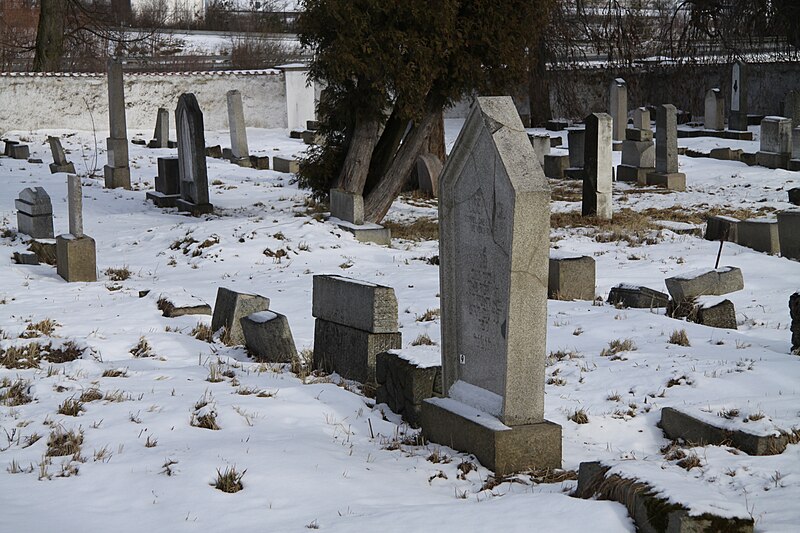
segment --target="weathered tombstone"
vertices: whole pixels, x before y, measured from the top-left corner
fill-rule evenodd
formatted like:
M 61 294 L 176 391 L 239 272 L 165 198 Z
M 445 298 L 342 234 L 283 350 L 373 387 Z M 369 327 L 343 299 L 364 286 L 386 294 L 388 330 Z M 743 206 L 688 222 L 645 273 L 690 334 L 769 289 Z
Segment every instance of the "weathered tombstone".
M 107 151 L 108 163 L 104 168 L 105 187 L 130 189 L 131 185 L 128 152 L 128 145 L 125 108 L 123 69 L 121 61 L 111 57 L 107 63 L 110 136 L 107 140 Z
M 180 192 L 181 196 L 176 202 L 179 211 L 188 212 L 195 216 L 213 211 L 213 206 L 209 202 L 208 180 L 205 153 L 205 143 L 203 117 L 195 96 L 191 93 L 184 93 L 179 98 L 175 113 L 178 142 L 178 152 L 180 179 Z
M 791 259 L 800 260 L 800 210 L 795 209 L 779 212 L 777 215 L 780 250 L 782 256 Z
M 64 172 L 74 174 L 75 170 L 74 164 L 66 159 L 66 156 L 60 141 L 59 137 L 48 136 L 48 140 L 51 150 L 54 162 L 49 165 L 49 168 L 52 173 Z
M 441 356 L 438 346 L 418 345 L 399 350 L 393 350 L 379 353 L 376 358 L 376 404 L 386 404 L 393 412 L 402 416 L 403 420 L 415 427 L 419 427 L 422 404 L 428 398 L 442 396 Z
M 647 184 L 665 187 L 670 190 L 685 191 L 686 183 L 686 176 L 678 171 L 677 121 L 677 111 L 674 105 L 666 104 L 658 107 L 656 117 L 656 152 L 655 171 L 647 175 Z
M 665 293 L 643 286 L 624 283 L 620 283 L 610 290 L 608 298 L 608 302 L 616 306 L 635 308 L 643 308 L 647 309 L 667 307 L 669 300 L 669 295 Z
M 674 276 L 666 279 L 665 284 L 670 295 L 676 302 L 680 302 L 693 299 L 700 296 L 714 295 L 718 296 L 741 290 L 745 287 L 741 270 L 736 267 L 726 266 L 715 269 L 700 269 Z
M 4 143 L 4 150 L 3 154 L 4 156 L 11 157 L 11 155 L 12 147 L 21 143 L 18 141 L 7 139 L 2 139 Z
M 363 196 L 340 189 L 330 189 L 330 197 L 331 221 L 341 229 L 353 234 L 356 240 L 360 242 L 372 242 L 378 244 L 387 245 L 391 244 L 391 230 L 377 224 L 364 222 L 364 211 Z
M 529 136 L 530 140 L 540 165 L 543 167 L 544 165 L 545 156 L 550 154 L 550 136 L 546 134 L 534 134 Z
M 231 345 L 245 345 L 245 338 L 241 323 L 241 319 L 254 313 L 268 311 L 270 302 L 269 298 L 254 294 L 240 293 L 226 288 L 220 287 L 217 292 L 216 300 L 214 305 L 211 328 L 215 332 L 224 327 L 226 331 L 224 340 Z
M 704 127 L 708 130 L 725 130 L 724 112 L 725 104 L 724 96 L 719 88 L 714 88 L 706 92 L 705 101 Z
M 273 169 L 278 172 L 289 173 L 295 173 L 299 172 L 299 164 L 298 160 L 275 156 L 273 158 Z
M 592 257 L 575 254 L 567 254 L 551 251 L 549 259 L 548 292 L 548 298 L 562 300 L 594 300 L 595 296 L 596 264 Z
M 655 170 L 655 146 L 652 140 L 652 130 L 648 129 L 638 129 L 630 128 L 626 129 L 626 138 L 622 144 L 622 159 L 621 164 L 617 166 L 616 180 L 636 182 L 645 185 L 647 175 Z
M 651 120 L 650 111 L 645 107 L 639 107 L 634 110 L 633 119 L 633 129 L 646 130 L 651 131 Z
M 721 241 L 737 242 L 738 238 L 738 226 L 739 220 L 735 218 L 722 215 L 709 216 L 707 223 L 704 239 L 712 241 Z
M 544 420 L 544 393 L 545 339 L 547 327 L 547 276 L 549 249 L 549 186 L 510 97 L 477 98 L 448 160 L 441 179 L 439 211 L 441 238 L 440 265 L 443 388 L 446 397 L 424 400 L 421 412 L 422 429 L 428 439 L 471 453 L 499 476 L 528 468 L 559 468 L 561 463 L 561 426 Z
M 615 141 L 621 141 L 625 139 L 625 130 L 627 127 L 627 89 L 625 80 L 621 78 L 615 78 L 610 85 L 610 101 L 609 109 L 613 124 L 612 139 Z
M 148 191 L 145 197 L 159 207 L 175 207 L 180 196 L 180 179 L 179 160 L 177 156 L 172 156 L 168 157 L 158 157 L 157 162 L 158 174 L 155 179 L 155 191 Z
M 240 166 L 251 167 L 243 109 L 242 98 L 240 91 L 236 90 L 227 91 L 227 102 L 228 116 L 231 144 L 231 161 Z
M 20 192 L 19 198 L 15 200 L 15 206 L 17 209 L 18 232 L 26 234 L 35 239 L 54 238 L 52 205 L 51 200 L 44 188 L 40 187 L 36 187 L 35 189 L 27 188 Z
M 280 363 L 291 362 L 298 354 L 286 316 L 272 311 L 259 311 L 239 319 L 248 352 L 253 356 L 256 361 L 263 362 Z
M 176 143 L 169 141 L 169 111 L 165 108 L 158 108 L 157 115 L 157 119 L 153 139 L 147 144 L 148 148 L 174 148 Z
M 335 275 L 315 275 L 313 279 L 312 314 L 315 318 L 313 365 L 328 372 L 335 372 L 344 377 L 371 384 L 375 382 L 376 355 L 386 350 L 401 348 L 401 335 L 398 331 L 398 311 L 394 289 L 384 286 Z
M 584 156 L 585 136 L 586 132 L 585 128 L 579 128 L 575 127 L 567 129 L 569 158 L 570 168 L 578 168 L 582 169 L 584 166 Z
M 732 67 L 731 90 L 731 101 L 729 121 L 728 125 L 730 130 L 741 131 L 747 131 L 748 127 L 747 106 L 747 65 L 742 61 L 736 61 Z
M 83 233 L 82 204 L 82 189 L 80 177 L 75 175 L 67 175 L 68 189 L 69 233 L 56 236 L 57 273 L 64 279 L 69 282 L 83 281 L 90 282 L 97 280 L 96 267 L 96 248 L 95 241 Z
M 593 113 L 586 117 L 586 131 L 584 164 L 585 176 L 583 182 L 583 193 L 582 216 L 596 216 L 600 219 L 610 220 L 612 216 L 612 119 L 610 115 L 603 113 Z
M 787 169 L 792 155 L 792 137 L 791 120 L 784 117 L 768 116 L 761 120 L 760 137 L 760 149 L 756 155 L 756 160 L 759 165 L 774 169 L 779 168 Z
M 30 150 L 29 145 L 17 143 L 10 146 L 9 153 L 10 157 L 14 159 L 28 159 L 30 156 Z
M 792 132 L 792 153 L 791 158 L 789 162 L 788 169 L 794 171 L 800 171 L 800 127 L 795 127 Z
M 569 154 L 547 154 L 544 158 L 544 163 L 543 168 L 546 178 L 562 179 L 566 177 L 566 171 L 569 167 Z

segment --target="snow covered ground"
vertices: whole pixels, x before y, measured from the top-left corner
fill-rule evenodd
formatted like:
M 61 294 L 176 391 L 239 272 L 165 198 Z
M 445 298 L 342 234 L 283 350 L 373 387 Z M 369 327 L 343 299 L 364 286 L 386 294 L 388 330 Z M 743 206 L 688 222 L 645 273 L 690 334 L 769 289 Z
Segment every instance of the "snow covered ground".
M 97 240 L 98 283 L 65 283 L 50 266 L 15 265 L 10 254 L 27 249 L 16 229 L 14 199 L 24 187 L 45 186 L 53 201 L 56 234 L 67 232 L 66 180 L 63 174 L 51 175 L 45 165 L 0 158 L 2 236 L 0 259 L 0 326 L 3 349 L 37 342 L 57 347 L 70 340 L 86 350 L 82 358 L 64 364 L 41 361 L 38 368 L 0 368 L 0 442 L 0 506 L 4 531 L 304 531 L 309 528 L 331 531 L 528 531 L 634 531 L 622 504 L 570 498 L 575 479 L 542 483 L 527 473 L 499 483 L 471 457 L 434 443 L 422 446 L 398 417 L 361 394 L 357 385 L 331 377 L 300 379 L 286 368 L 250 362 L 243 348 L 198 340 L 190 334 L 198 323 L 210 324 L 210 316 L 163 317 L 155 304 L 162 295 L 177 302 L 196 298 L 213 305 L 218 286 L 269 296 L 272 309 L 288 316 L 299 351 L 312 347 L 311 286 L 314 273 L 336 273 L 396 288 L 404 347 L 424 333 L 440 343 L 439 320 L 418 321 L 427 310 L 439 308 L 438 267 L 425 260 L 439 253 L 437 241 L 393 241 L 391 248 L 358 243 L 346 233 L 316 219 L 289 174 L 240 168 L 223 161 L 207 159 L 214 215 L 194 219 L 147 204 L 144 191 L 153 187 L 157 157 L 175 153 L 130 145 L 133 191 L 107 190 L 86 171 L 106 163 L 102 145 L 97 163 L 92 132 L 37 131 L 6 133 L 31 145 L 32 156 L 51 161 L 45 134 L 58 133 L 84 181 L 84 232 Z M 738 331 L 716 329 L 666 318 L 663 313 L 582 302 L 549 301 L 546 418 L 563 425 L 563 468 L 575 471 L 581 461 L 602 460 L 619 472 L 641 477 L 665 495 L 693 510 L 754 517 L 757 531 L 796 531 L 800 520 L 800 444 L 776 456 L 750 457 L 732 448 L 713 446 L 661 451 L 669 443 L 657 426 L 661 407 L 674 406 L 718 418 L 739 410 L 727 423 L 762 431 L 800 430 L 800 358 L 790 355 L 788 296 L 800 287 L 800 263 L 725 243 L 720 264 L 741 267 L 746 289 L 726 296 L 736 304 Z M 676 220 L 714 208 L 765 213 L 788 208 L 786 189 L 800 186 L 800 174 L 731 162 L 680 157 L 681 170 L 687 174 L 687 193 L 666 193 L 615 183 L 615 210 L 649 211 L 655 219 Z M 598 296 L 622 281 L 663 290 L 666 277 L 714 265 L 719 244 L 666 229 L 644 229 L 644 243 L 630 242 L 580 227 L 553 228 L 552 248 L 595 257 Z M 249 130 L 252 153 L 287 156 L 302 152 L 305 146 L 278 130 Z M 396 201 L 388 218 L 396 222 L 436 216 L 435 203 L 407 199 Z M 567 214 L 581 210 L 566 184 L 554 184 L 553 212 Z M 48 440 L 71 433 L 82 444 L 67 455 L 47 457 Z M 225 493 L 210 485 L 229 467 L 243 474 L 241 492 Z M 600 355 L 611 341 L 628 339 L 636 346 L 613 357 Z M 728 140 L 681 139 L 679 144 L 703 151 Z M 671 333 L 684 328 L 691 346 L 669 344 Z M 227 132 L 207 132 L 207 145 L 228 144 Z M 218 431 L 191 425 L 213 411 Z M 105 270 L 126 267 L 131 278 L 115 282 Z M 130 354 L 144 337 L 150 346 L 149 358 Z M 447 142 L 451 146 L 462 122 L 447 122 Z M 698 458 L 699 465 L 687 470 L 678 465 L 681 455 Z M 83 397 L 78 416 L 57 413 L 66 410 Z M 587 414 L 588 424 L 569 420 L 577 410 Z M 31 401 L 15 405 L 8 399 L 27 395 Z M 758 142 L 735 144 L 755 152 Z

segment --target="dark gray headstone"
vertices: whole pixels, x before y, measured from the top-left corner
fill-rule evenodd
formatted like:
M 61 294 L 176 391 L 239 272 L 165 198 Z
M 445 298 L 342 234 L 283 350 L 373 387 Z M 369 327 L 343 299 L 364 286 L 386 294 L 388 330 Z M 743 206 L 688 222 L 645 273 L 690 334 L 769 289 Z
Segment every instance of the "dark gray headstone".
M 208 180 L 205 155 L 206 151 L 204 133 L 203 114 L 199 107 L 195 96 L 191 93 L 184 93 L 179 98 L 175 113 L 178 142 L 178 152 L 180 179 L 180 190 L 181 198 L 176 202 L 180 211 L 187 211 L 193 214 L 210 213 L 214 208 L 209 202 Z

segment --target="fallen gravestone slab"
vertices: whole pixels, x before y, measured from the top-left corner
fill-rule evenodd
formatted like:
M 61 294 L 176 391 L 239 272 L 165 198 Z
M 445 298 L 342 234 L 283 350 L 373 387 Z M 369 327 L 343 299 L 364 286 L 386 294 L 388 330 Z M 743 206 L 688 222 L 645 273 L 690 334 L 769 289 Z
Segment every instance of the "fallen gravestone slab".
M 156 302 L 157 307 L 162 312 L 162 316 L 172 318 L 188 315 L 211 315 L 212 311 L 210 305 L 197 298 L 185 292 L 181 294 L 167 295 L 161 294 Z
M 730 300 L 726 299 L 720 301 L 715 297 L 711 301 L 698 303 L 688 315 L 688 319 L 693 322 L 710 327 L 729 329 L 737 329 L 736 317 L 734 304 Z M 702 299 L 708 298 L 706 297 L 699 297 Z
M 37 254 L 30 252 L 14 252 L 12 258 L 16 264 L 29 265 L 39 265 L 40 263 Z
M 666 279 L 665 284 L 673 300 L 680 302 L 704 295 L 722 295 L 744 289 L 744 283 L 740 268 L 729 266 L 711 270 L 700 269 Z
M 667 307 L 669 300 L 669 295 L 643 286 L 621 283 L 611 289 L 608 298 L 608 302 L 614 305 L 619 305 L 630 308 L 642 308 L 646 309 L 661 308 Z
M 414 427 L 419 427 L 422 404 L 425 399 L 442 396 L 441 371 L 441 360 L 438 346 L 425 346 L 421 345 L 399 350 L 393 350 L 376 354 L 376 379 L 377 383 L 376 402 L 385 404 L 393 411 Z
M 224 327 L 226 331 L 226 343 L 232 345 L 245 345 L 245 339 L 241 324 L 241 319 L 256 312 L 269 310 L 270 299 L 259 295 L 243 293 L 220 287 L 218 290 L 214 307 L 211 328 L 215 332 Z
M 56 243 L 55 239 L 33 239 L 28 244 L 28 250 L 36 254 L 40 262 L 53 266 L 55 266 L 57 262 Z
M 297 351 L 286 316 L 272 311 L 260 311 L 241 318 L 240 322 L 247 350 L 258 362 L 282 363 L 290 362 L 297 357 Z

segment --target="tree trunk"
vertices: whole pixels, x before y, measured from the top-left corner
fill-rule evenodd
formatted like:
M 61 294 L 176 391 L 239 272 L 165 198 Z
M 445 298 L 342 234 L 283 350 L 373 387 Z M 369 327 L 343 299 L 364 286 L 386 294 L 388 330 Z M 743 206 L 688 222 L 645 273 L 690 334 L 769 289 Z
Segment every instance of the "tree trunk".
M 64 21 L 66 14 L 67 0 L 41 0 L 35 47 L 35 54 L 32 68 L 36 72 L 47 72 L 58 71 L 64 51 Z
M 408 128 L 409 121 L 405 119 L 400 118 L 395 107 L 373 152 L 371 163 L 364 193 L 368 194 L 379 182 L 388 169 L 397 151 Z
M 405 138 L 390 167 L 375 188 L 369 193 L 364 202 L 365 214 L 365 221 L 379 223 L 385 216 L 394 200 L 400 192 L 418 156 L 421 152 L 440 115 L 441 106 L 428 105 L 429 110 L 422 119 Z
M 436 121 L 427 141 L 427 146 L 424 151 L 435 155 L 443 164 L 446 158 L 446 152 L 444 130 L 444 126 L 443 111 L 440 111 Z
M 337 182 L 338 187 L 354 194 L 363 195 L 373 151 L 378 141 L 378 134 L 380 127 L 380 121 L 373 118 L 357 118 L 344 163 Z
M 547 69 L 546 68 L 546 50 L 544 39 L 540 38 L 539 42 L 534 51 L 530 54 L 529 69 L 529 102 L 531 126 L 535 127 L 542 125 L 552 118 L 552 113 L 550 101 L 550 89 Z

